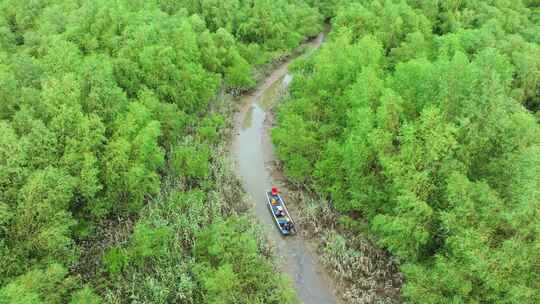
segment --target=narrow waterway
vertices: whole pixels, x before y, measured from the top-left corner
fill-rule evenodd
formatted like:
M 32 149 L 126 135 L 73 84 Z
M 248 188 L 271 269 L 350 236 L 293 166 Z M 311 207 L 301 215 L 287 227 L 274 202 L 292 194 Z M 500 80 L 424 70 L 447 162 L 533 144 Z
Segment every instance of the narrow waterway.
M 272 185 L 279 185 L 287 202 L 286 192 L 279 180 L 280 172 L 276 172 L 272 165 L 274 156 L 268 130 L 270 116 L 267 111 L 279 98 L 281 92 L 286 89 L 293 77 L 287 71 L 292 58 L 276 68 L 254 92 L 242 98 L 242 107 L 237 117 L 235 134 L 233 142 L 232 153 L 235 160 L 235 170 L 241 181 L 253 204 L 253 213 L 264 227 L 268 238 L 274 245 L 279 258 L 281 271 L 287 274 L 294 283 L 300 299 L 306 304 L 326 304 L 337 303 L 332 281 L 319 262 L 315 247 L 299 234 L 294 236 L 284 237 L 278 231 L 267 207 L 265 199 L 265 191 L 269 190 Z M 317 38 L 307 44 L 312 48 L 318 48 L 324 40 L 324 34 L 320 34 Z M 291 216 L 295 218 L 294 210 Z

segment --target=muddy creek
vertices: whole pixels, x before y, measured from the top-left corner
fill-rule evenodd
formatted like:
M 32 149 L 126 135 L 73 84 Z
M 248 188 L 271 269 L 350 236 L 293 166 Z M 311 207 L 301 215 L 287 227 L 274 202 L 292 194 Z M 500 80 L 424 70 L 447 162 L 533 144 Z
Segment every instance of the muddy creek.
M 265 200 L 265 193 L 274 185 L 278 186 L 284 195 L 285 201 L 291 205 L 287 198 L 287 191 L 280 180 L 281 173 L 276 171 L 272 165 L 275 159 L 269 133 L 269 127 L 271 116 L 268 111 L 276 103 L 293 78 L 288 72 L 288 67 L 293 57 L 280 65 L 258 86 L 256 90 L 241 99 L 241 109 L 236 118 L 236 127 L 232 150 L 232 156 L 235 161 L 235 172 L 239 176 L 253 206 L 252 212 L 263 226 L 267 237 L 273 245 L 278 256 L 280 270 L 290 277 L 301 301 L 307 304 L 326 304 L 337 303 L 334 293 L 333 282 L 319 262 L 315 247 L 307 240 L 301 236 L 301 226 L 298 227 L 299 233 L 293 236 L 282 236 L 275 225 Z M 325 34 L 320 34 L 317 38 L 307 43 L 307 47 L 313 50 L 319 47 L 324 39 Z M 293 218 L 297 218 L 294 210 L 290 210 Z

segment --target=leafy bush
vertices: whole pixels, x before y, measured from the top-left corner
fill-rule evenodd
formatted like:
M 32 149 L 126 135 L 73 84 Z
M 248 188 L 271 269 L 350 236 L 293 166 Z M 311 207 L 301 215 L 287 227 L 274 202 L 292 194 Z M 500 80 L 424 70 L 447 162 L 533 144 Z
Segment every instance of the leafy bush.
M 69 303 L 72 304 L 100 304 L 101 300 L 95 293 L 92 289 L 87 286 L 83 288 L 74 293 Z
M 129 263 L 129 255 L 122 249 L 117 247 L 113 247 L 108 250 L 105 254 L 103 258 L 103 262 L 109 273 L 113 275 L 117 275 L 121 273 L 122 269 Z
M 139 222 L 135 227 L 132 237 L 132 243 L 128 250 L 129 255 L 131 260 L 138 264 L 142 264 L 146 259 L 153 258 L 158 258 L 167 255 L 167 242 L 169 241 L 171 233 L 167 227 L 163 227 L 153 228 L 144 223 Z
M 197 237 L 198 241 L 194 248 L 194 256 L 198 263 L 195 272 L 198 279 L 206 291 L 206 303 L 254 303 L 264 301 L 271 303 L 298 303 L 294 293 L 289 287 L 282 286 L 281 281 L 285 279 L 274 270 L 271 264 L 264 261 L 260 254 L 260 250 L 255 240 L 250 237 L 251 233 L 249 223 L 245 218 L 239 219 L 230 219 L 226 221 L 213 224 L 200 232 Z M 276 275 L 280 277 L 277 281 L 270 278 Z
M 18 277 L 0 289 L 0 303 L 19 303 L 23 304 L 30 303 L 34 304 L 49 303 L 55 303 L 66 302 L 70 291 L 77 287 L 77 282 L 68 276 L 68 270 L 60 264 L 52 263 L 41 269 L 37 269 L 30 271 L 23 275 Z
M 175 149 L 172 159 L 172 169 L 176 176 L 184 176 L 190 181 L 202 180 L 208 177 L 210 173 L 209 163 L 210 161 L 210 150 L 208 146 L 204 145 L 198 146 L 182 146 Z

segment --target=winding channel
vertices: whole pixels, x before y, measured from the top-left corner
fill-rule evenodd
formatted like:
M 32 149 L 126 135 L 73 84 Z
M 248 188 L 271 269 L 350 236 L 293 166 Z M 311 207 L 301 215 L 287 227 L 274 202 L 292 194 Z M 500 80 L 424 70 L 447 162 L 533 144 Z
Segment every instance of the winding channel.
M 300 300 L 306 304 L 332 304 L 338 302 L 334 293 L 334 283 L 319 262 L 315 247 L 299 233 L 295 236 L 285 237 L 281 236 L 273 222 L 265 201 L 265 192 L 273 185 L 279 186 L 287 203 L 287 191 L 280 180 L 281 173 L 276 171 L 272 164 L 275 159 L 269 133 L 270 122 L 273 118 L 269 111 L 273 104 L 275 104 L 292 79 L 292 75 L 288 74 L 288 67 L 294 57 L 279 65 L 251 94 L 241 97 L 241 108 L 236 118 L 235 130 L 232 148 L 232 155 L 235 161 L 235 171 L 241 180 L 244 188 L 248 194 L 253 205 L 253 213 L 263 226 L 267 237 L 276 249 L 280 270 L 289 276 L 293 282 Z M 326 36 L 322 32 L 318 37 L 305 44 L 312 49 L 319 48 Z M 297 218 L 294 210 L 290 210 L 293 218 Z

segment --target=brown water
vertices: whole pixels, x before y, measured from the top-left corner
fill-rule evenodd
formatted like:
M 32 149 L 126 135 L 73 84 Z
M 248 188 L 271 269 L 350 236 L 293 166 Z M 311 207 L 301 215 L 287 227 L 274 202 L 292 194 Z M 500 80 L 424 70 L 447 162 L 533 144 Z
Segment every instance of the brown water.
M 233 143 L 232 152 L 235 162 L 235 169 L 243 184 L 245 190 L 250 195 L 250 199 L 253 204 L 253 213 L 264 227 L 267 236 L 276 249 L 281 270 L 289 276 L 294 283 L 300 299 L 306 304 L 329 304 L 337 302 L 334 293 L 333 282 L 318 261 L 318 256 L 314 247 L 301 234 L 285 237 L 280 234 L 266 205 L 265 194 L 273 185 L 279 185 L 287 202 L 286 190 L 279 180 L 280 173 L 272 165 L 275 159 L 268 131 L 269 122 L 272 118 L 267 111 L 278 101 L 281 92 L 285 90 L 292 79 L 287 69 L 292 60 L 288 60 L 274 70 L 258 88 L 251 94 L 242 98 L 242 108 L 237 118 L 235 135 Z M 324 40 L 324 33 L 307 44 L 313 48 L 318 48 Z M 290 210 L 293 218 L 295 218 L 294 210 Z M 300 232 L 302 227 L 297 227 Z

